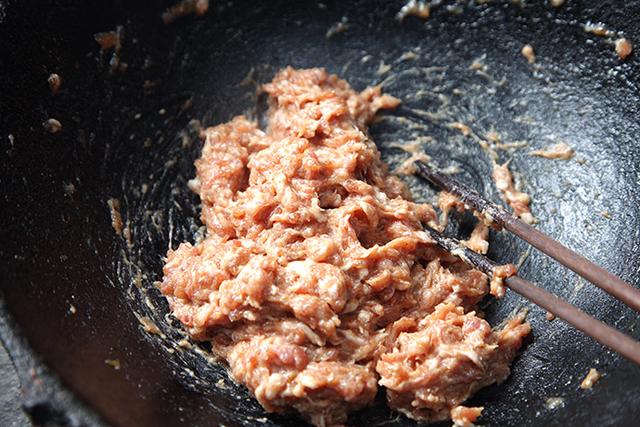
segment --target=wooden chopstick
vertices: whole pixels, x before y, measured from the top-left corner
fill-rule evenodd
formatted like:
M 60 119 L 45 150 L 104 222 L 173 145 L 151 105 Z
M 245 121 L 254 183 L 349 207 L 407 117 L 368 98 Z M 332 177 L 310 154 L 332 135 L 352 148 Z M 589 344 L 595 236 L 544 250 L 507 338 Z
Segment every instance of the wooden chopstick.
M 526 280 L 516 275 L 504 279 L 504 283 L 511 289 L 529 300 L 570 324 L 592 338 L 634 362 L 640 365 L 640 343 L 616 329 L 609 326 L 572 305 Z M 462 245 L 458 240 L 446 236 L 434 229 L 425 225 L 425 229 L 439 246 L 491 277 L 497 264 L 482 255 L 471 250 Z
M 640 312 L 640 291 L 608 271 L 597 265 L 509 213 L 503 208 L 485 199 L 472 189 L 420 161 L 415 161 L 418 175 L 426 179 L 436 186 L 459 197 L 461 201 L 475 210 L 489 217 L 489 219 L 503 227 L 597 286 L 617 298 L 636 311 Z

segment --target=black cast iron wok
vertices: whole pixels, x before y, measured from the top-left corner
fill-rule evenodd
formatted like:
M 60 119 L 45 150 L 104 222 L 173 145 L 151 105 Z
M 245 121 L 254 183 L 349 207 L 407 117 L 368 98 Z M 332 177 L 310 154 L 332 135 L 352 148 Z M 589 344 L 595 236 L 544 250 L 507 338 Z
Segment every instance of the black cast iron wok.
M 477 145 L 446 125 L 456 120 L 467 124 L 479 135 L 495 130 L 505 142 L 528 141 L 526 148 L 502 153 L 534 198 L 533 210 L 540 228 L 636 285 L 640 285 L 640 197 L 636 189 L 640 182 L 640 58 L 636 55 L 623 62 L 616 57 L 610 38 L 584 32 L 582 24 L 598 21 L 640 43 L 640 2 L 569 1 L 558 9 L 543 2 L 437 3 L 426 22 L 410 16 L 401 24 L 394 18 L 402 3 L 394 1 L 316 2 L 211 1 L 210 11 L 203 17 L 190 16 L 165 26 L 159 16 L 170 2 L 8 1 L 0 2 L 0 201 L 0 280 L 2 291 L 2 339 L 20 375 L 25 409 L 37 424 L 136 426 L 301 425 L 295 416 L 265 414 L 243 388 L 232 383 L 221 366 L 207 362 L 204 351 L 174 348 L 182 333 L 152 283 L 161 278 L 162 258 L 168 248 L 193 239 L 199 228 L 197 198 L 186 189 L 200 145 L 192 119 L 211 126 L 240 113 L 256 114 L 255 82 L 267 82 L 278 68 L 322 66 L 341 75 L 358 89 L 382 82 L 386 91 L 404 100 L 402 108 L 384 115 L 370 130 L 389 163 L 396 164 L 407 156 L 387 145 L 422 138 L 424 148 L 440 167 L 460 167 L 459 178 L 498 200 L 489 179 L 490 159 Z M 482 425 L 636 425 L 640 412 L 640 370 L 558 320 L 547 322 L 544 312 L 511 293 L 504 300 L 484 305 L 488 319 L 495 325 L 515 308 L 529 307 L 534 333 L 505 383 L 482 390 L 471 403 L 486 405 Z M 524 259 L 521 274 L 638 338 L 638 316 L 602 292 L 534 252 Z M 377 404 L 352 415 L 351 425 L 415 425 L 405 418 L 387 411 L 381 395 Z M 124 35 L 117 71 L 110 66 L 111 52 L 101 53 L 92 34 L 121 27 Z M 510 235 L 493 234 L 492 258 L 517 262 L 527 248 Z M 527 151 L 562 140 L 578 152 L 573 160 L 562 162 L 530 157 Z M 131 224 L 132 248 L 112 230 L 107 199 L 120 199 L 123 219 Z M 577 387 L 591 366 L 605 374 L 591 392 Z M 434 190 L 408 177 L 418 200 L 430 200 Z M 50 94 L 46 78 L 54 71 L 62 76 L 63 86 L 56 96 Z M 136 317 L 149 316 L 166 337 L 145 332 Z M 46 132 L 41 123 L 52 116 L 64 126 L 57 135 Z M 525 43 L 533 44 L 538 59 L 530 65 L 519 53 Z M 327 30 L 342 20 L 344 30 L 327 38 Z M 565 399 L 555 410 L 544 403 L 553 396 Z M 475 60 L 487 66 L 479 71 L 468 67 Z

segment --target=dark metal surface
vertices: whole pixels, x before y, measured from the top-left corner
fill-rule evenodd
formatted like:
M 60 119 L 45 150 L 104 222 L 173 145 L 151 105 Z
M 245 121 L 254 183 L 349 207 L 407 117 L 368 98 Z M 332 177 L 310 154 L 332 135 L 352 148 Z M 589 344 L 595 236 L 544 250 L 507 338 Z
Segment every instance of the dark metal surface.
M 11 427 L 25 427 L 30 425 L 28 419 L 22 410 L 20 390 L 19 389 L 19 379 L 16 372 L 9 355 L 4 347 L 0 344 L 0 373 L 3 373 L 0 377 L 0 389 L 2 392 L 0 395 L 0 425 Z
M 251 80 L 266 81 L 282 66 L 324 66 L 344 77 L 358 89 L 378 82 L 404 102 L 370 130 L 387 160 L 395 164 L 407 157 L 389 143 L 433 136 L 423 147 L 441 167 L 460 166 L 459 178 L 497 201 L 490 179 L 491 161 L 475 142 L 447 126 L 454 121 L 464 122 L 480 137 L 494 128 L 506 142 L 525 140 L 535 149 L 563 139 L 577 150 L 576 160 L 562 162 L 529 157 L 529 148 L 499 154 L 510 163 L 534 199 L 533 208 L 541 229 L 635 285 L 640 286 L 640 197 L 635 189 L 640 184 L 639 55 L 620 62 L 609 40 L 584 32 L 580 24 L 600 21 L 632 38 L 640 33 L 640 3 L 571 2 L 556 10 L 546 5 L 441 3 L 426 22 L 410 17 L 402 25 L 393 18 L 402 3 L 383 1 L 326 2 L 326 8 L 311 2 L 214 2 L 204 18 L 187 17 L 165 27 L 159 17 L 166 4 L 151 2 L 0 1 L 0 189 L 0 279 L 7 320 L 1 336 L 14 360 L 23 360 L 25 351 L 39 359 L 74 393 L 108 423 L 116 426 L 187 425 L 300 425 L 292 417 L 266 415 L 241 387 L 232 384 L 221 367 L 207 362 L 203 352 L 175 348 L 181 336 L 177 322 L 165 322 L 167 307 L 152 284 L 161 278 L 162 258 L 168 247 L 193 238 L 199 229 L 197 198 L 186 189 L 200 145 L 187 124 L 192 118 L 212 126 L 256 106 Z M 483 389 L 471 403 L 486 405 L 482 425 L 634 425 L 640 413 L 640 370 L 562 323 L 546 321 L 542 309 L 530 308 L 533 336 L 504 384 Z M 520 270 L 522 275 L 638 338 L 638 316 L 617 301 L 533 251 Z M 39 380 L 42 399 L 53 403 L 50 414 L 70 424 L 98 424 L 97 417 L 60 396 L 54 377 L 32 376 L 17 362 L 23 391 Z M 125 28 L 121 58 L 127 70 L 110 71 L 109 54 L 101 55 L 92 34 L 119 26 Z M 353 425 L 415 425 L 385 409 L 382 401 L 350 418 Z M 507 234 L 495 234 L 490 255 L 498 261 L 517 261 L 526 246 Z M 106 201 L 113 196 L 121 200 L 123 218 L 132 224 L 132 249 L 112 230 Z M 493 325 L 527 302 L 510 293 L 502 302 L 488 301 L 484 309 Z M 591 366 L 605 374 L 591 392 L 577 388 Z M 167 338 L 144 332 L 136 316 L 150 316 Z M 51 96 L 45 80 L 52 71 L 63 76 L 60 94 Z M 50 116 L 62 121 L 63 131 L 51 136 L 40 125 Z M 519 53 L 525 42 L 533 44 L 538 60 L 530 66 Z M 347 30 L 326 38 L 327 29 L 345 17 Z M 428 200 L 434 195 L 428 187 L 414 185 L 416 198 Z M 564 405 L 552 410 L 544 404 L 548 397 L 564 397 Z M 485 75 L 468 67 L 476 57 L 486 65 Z M 409 50 L 416 52 L 416 59 L 400 59 Z M 379 75 L 381 61 L 392 69 Z M 121 362 L 116 370 L 104 360 Z

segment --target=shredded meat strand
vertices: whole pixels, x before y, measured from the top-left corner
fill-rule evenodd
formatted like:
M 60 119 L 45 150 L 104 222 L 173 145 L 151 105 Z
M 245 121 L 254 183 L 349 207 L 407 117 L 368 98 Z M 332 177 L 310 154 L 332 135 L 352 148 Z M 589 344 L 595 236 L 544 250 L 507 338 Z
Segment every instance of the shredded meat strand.
M 561 142 L 541 150 L 535 150 L 530 152 L 530 155 L 535 156 L 551 159 L 568 160 L 575 156 L 575 152 L 567 143 Z
M 491 279 L 490 286 L 490 293 L 498 298 L 502 298 L 505 294 L 504 279 L 516 275 L 517 271 L 516 267 L 512 264 L 499 265 L 501 266 L 494 267 L 493 272 Z
M 506 163 L 502 165 L 494 164 L 492 177 L 505 202 L 512 208 L 516 216 L 528 223 L 533 225 L 536 221 L 530 210 L 531 197 L 527 194 L 516 189 L 513 181 L 513 177 Z
M 472 250 L 481 254 L 487 254 L 489 247 L 488 236 L 489 238 L 489 227 L 483 221 L 479 221 L 475 226 L 469 238 L 462 242 L 466 247 Z
M 464 212 L 465 208 L 464 203 L 455 195 L 451 193 L 445 191 L 441 191 L 438 195 L 437 205 L 441 212 L 439 219 L 440 223 L 442 227 L 446 227 L 448 223 L 449 214 L 454 210 L 458 212 Z

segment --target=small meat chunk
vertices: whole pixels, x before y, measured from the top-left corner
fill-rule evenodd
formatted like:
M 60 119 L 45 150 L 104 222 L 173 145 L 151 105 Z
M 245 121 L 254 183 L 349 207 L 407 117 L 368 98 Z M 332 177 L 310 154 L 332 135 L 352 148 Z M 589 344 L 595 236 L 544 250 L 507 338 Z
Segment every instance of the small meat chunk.
M 57 94 L 61 86 L 62 82 L 62 80 L 60 76 L 56 73 L 51 73 L 48 78 L 47 80 L 52 94 Z
M 591 389 L 596 382 L 600 379 L 602 375 L 601 374 L 597 369 L 593 368 L 591 368 L 586 376 L 581 383 L 580 386 L 581 389 Z
M 60 132 L 62 129 L 62 125 L 60 121 L 56 119 L 52 118 L 50 118 L 46 120 L 43 124 L 44 129 L 50 133 L 54 134 Z
M 523 46 L 521 50 L 521 54 L 525 57 L 530 64 L 534 63 L 536 60 L 536 56 L 533 47 L 529 44 L 527 44 Z
M 633 50 L 633 46 L 631 42 L 625 38 L 620 38 L 615 41 L 615 48 L 616 52 L 621 60 L 625 60 L 629 56 L 630 56 Z
M 512 175 L 506 163 L 502 165 L 495 164 L 494 167 L 492 177 L 499 191 L 501 192 L 503 200 L 514 210 L 514 214 L 527 223 L 532 224 L 536 222 L 530 210 L 531 197 L 525 193 L 517 190 L 514 184 Z

